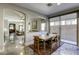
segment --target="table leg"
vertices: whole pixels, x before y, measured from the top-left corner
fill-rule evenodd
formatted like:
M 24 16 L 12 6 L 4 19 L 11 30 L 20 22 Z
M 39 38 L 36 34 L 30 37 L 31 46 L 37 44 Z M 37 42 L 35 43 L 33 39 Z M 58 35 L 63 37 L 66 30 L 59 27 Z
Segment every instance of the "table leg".
M 44 42 L 44 54 L 46 52 L 46 48 L 45 41 Z
M 51 46 L 50 47 L 52 53 L 52 38 L 51 40 Z

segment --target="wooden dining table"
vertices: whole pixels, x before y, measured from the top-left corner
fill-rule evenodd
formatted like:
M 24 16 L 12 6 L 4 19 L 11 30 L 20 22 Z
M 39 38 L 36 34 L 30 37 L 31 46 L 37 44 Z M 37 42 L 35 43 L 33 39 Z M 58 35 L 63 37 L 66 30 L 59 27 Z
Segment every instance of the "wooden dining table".
M 44 47 L 44 51 L 46 51 L 46 43 L 45 45 L 46 41 L 51 40 L 52 42 L 52 38 L 56 36 L 57 35 L 48 34 L 50 35 L 40 35 L 39 38 L 43 40 Z M 51 43 L 51 42 L 50 41 L 50 43 Z
M 46 52 L 46 41 L 50 40 L 51 45 L 49 46 L 51 46 L 50 49 L 52 49 L 52 38 L 56 36 L 57 35 L 50 34 L 48 35 L 38 35 L 39 39 L 41 39 L 43 42 L 44 49 L 43 50 L 45 54 Z M 39 44 L 40 44 L 40 43 L 39 42 Z M 40 46 L 39 45 L 39 47 L 40 47 Z M 40 50 L 40 49 L 39 48 L 39 50 Z

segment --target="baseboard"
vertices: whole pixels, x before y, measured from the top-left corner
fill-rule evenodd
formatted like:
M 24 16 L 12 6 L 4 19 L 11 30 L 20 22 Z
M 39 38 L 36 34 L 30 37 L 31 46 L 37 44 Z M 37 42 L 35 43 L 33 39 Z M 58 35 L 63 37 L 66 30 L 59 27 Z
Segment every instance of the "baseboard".
M 61 39 L 62 42 L 64 42 L 76 45 L 78 44 L 75 42 L 70 41 Z

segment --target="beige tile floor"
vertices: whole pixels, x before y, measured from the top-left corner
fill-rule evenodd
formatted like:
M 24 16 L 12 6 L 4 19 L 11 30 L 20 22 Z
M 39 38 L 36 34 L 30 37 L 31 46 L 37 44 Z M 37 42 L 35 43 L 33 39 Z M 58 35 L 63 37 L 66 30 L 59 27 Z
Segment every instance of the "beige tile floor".
M 0 51 L 0 55 L 33 55 L 33 50 L 31 48 L 27 47 L 24 46 L 19 44 L 17 45 L 14 43 L 8 43 L 3 47 L 3 51 L 1 53 Z
M 29 47 L 24 48 L 26 47 L 20 44 L 12 43 L 8 43 L 6 44 L 5 44 L 2 51 L 0 51 L 0 55 L 36 55 L 36 53 Z M 76 46 L 71 44 L 65 43 L 60 47 L 53 53 L 50 55 L 79 55 L 79 48 Z

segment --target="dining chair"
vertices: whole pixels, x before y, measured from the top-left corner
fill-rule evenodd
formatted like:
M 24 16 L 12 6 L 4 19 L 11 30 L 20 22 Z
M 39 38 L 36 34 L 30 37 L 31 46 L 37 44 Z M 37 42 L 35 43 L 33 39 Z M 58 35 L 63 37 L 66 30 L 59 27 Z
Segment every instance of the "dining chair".
M 59 38 L 60 40 L 59 35 L 55 35 L 57 36 L 52 37 L 51 46 L 51 48 L 56 49 L 60 46 L 60 42 Z
M 43 40 L 38 37 L 40 36 L 34 36 L 34 49 L 37 49 L 39 53 L 39 50 L 43 49 Z
M 40 50 L 39 49 L 39 37 L 38 36 L 34 36 L 34 49 Z

